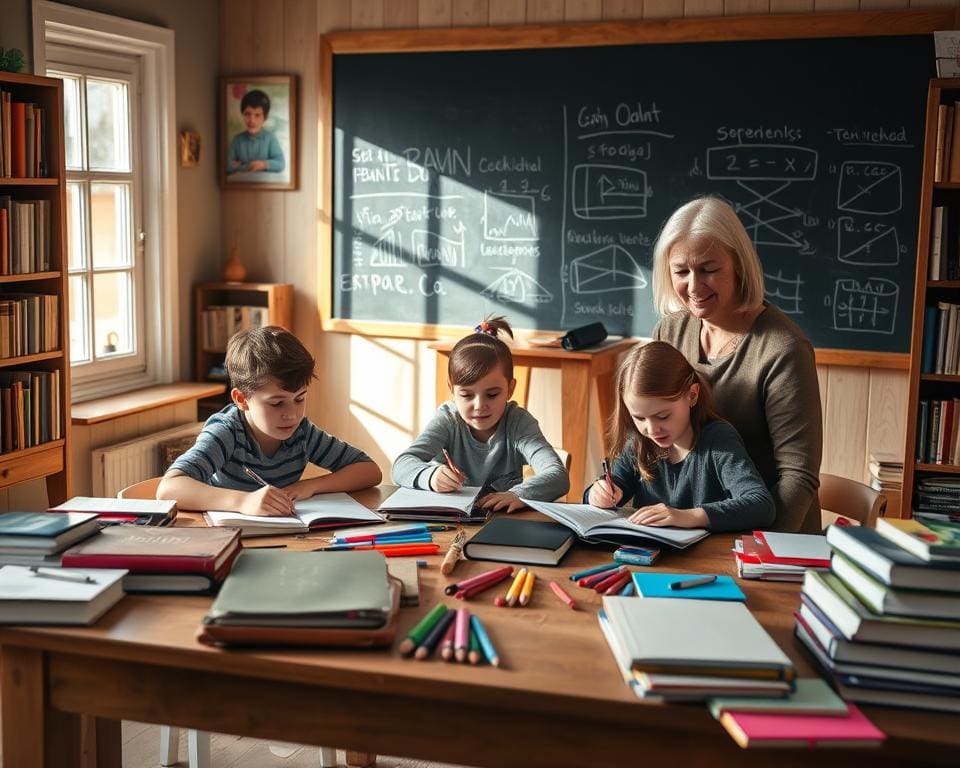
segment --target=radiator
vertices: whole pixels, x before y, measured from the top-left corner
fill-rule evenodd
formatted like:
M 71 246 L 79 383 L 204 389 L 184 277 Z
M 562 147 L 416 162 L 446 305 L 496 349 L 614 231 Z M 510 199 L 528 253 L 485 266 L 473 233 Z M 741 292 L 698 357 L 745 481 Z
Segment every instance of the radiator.
M 92 495 L 96 497 L 115 497 L 119 491 L 130 485 L 159 475 L 161 471 L 159 446 L 161 442 L 175 438 L 199 434 L 203 426 L 203 422 L 196 422 L 182 425 L 151 434 L 141 436 L 125 442 L 92 450 Z

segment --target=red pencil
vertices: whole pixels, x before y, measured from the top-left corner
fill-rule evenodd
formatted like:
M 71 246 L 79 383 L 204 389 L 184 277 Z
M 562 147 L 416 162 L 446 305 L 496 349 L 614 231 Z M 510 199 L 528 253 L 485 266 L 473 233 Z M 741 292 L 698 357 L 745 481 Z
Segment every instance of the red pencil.
M 438 553 L 440 548 L 438 544 L 409 544 L 407 545 L 382 545 L 354 547 L 352 551 L 360 551 L 369 550 L 382 552 L 386 557 L 397 556 L 431 555 Z
M 452 584 L 448 584 L 444 590 L 445 594 L 452 595 L 458 591 L 468 589 L 476 584 L 479 584 L 493 578 L 498 577 L 503 573 L 512 574 L 513 570 L 512 566 L 504 566 L 502 567 L 488 571 Z
M 609 569 L 583 578 L 577 582 L 579 586 L 590 588 L 608 578 L 615 573 L 621 572 L 624 568 L 624 566 L 620 566 L 612 565 Z
M 614 583 L 621 581 L 626 570 L 625 568 L 621 568 L 616 572 L 609 576 L 605 579 L 593 584 L 592 588 L 596 591 L 601 593 Z
M 550 581 L 549 585 L 552 591 L 569 607 L 574 610 L 576 610 L 576 604 L 572 597 L 555 581 Z
M 613 595 L 618 594 L 623 587 L 631 581 L 631 574 L 628 572 L 624 572 L 614 583 L 609 586 L 603 592 L 604 595 Z M 597 591 L 601 591 L 598 588 Z
M 511 576 L 510 571 L 504 571 L 494 578 L 489 579 L 485 581 L 474 584 L 465 589 L 460 589 L 455 593 L 455 597 L 459 599 L 468 599 L 492 587 Z

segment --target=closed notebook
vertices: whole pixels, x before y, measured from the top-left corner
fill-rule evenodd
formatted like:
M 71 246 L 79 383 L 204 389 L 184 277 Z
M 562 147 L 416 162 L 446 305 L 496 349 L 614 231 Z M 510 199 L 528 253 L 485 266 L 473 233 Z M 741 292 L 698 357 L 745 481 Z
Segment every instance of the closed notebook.
M 0 516 L 0 552 L 9 553 L 23 553 L 29 551 L 34 554 L 52 554 L 97 532 L 96 514 L 70 512 L 58 513 L 36 512 L 8 512 Z
M 960 523 L 927 521 L 925 524 L 917 520 L 907 519 L 893 519 L 879 518 L 877 522 L 876 531 L 900 546 L 926 561 L 951 560 L 960 558 Z
M 347 628 L 376 628 L 387 624 L 392 608 L 392 595 L 388 583 L 385 557 L 380 553 L 372 551 L 350 552 L 291 552 L 283 550 L 251 550 L 240 553 L 204 623 L 240 626 Z
M 51 569 L 49 577 L 36 574 L 28 568 L 10 565 L 0 568 L 0 624 L 25 624 L 90 625 L 123 597 L 122 579 L 126 571 L 113 569 L 109 570 Z M 54 576 L 66 576 L 69 580 Z
M 724 712 L 760 712 L 799 715 L 840 716 L 847 714 L 848 706 L 822 678 L 803 678 L 795 680 L 795 689 L 785 697 L 780 699 L 740 697 L 717 697 L 709 700 L 708 707 L 713 717 L 719 719 Z
M 500 516 L 491 520 L 466 543 L 463 551 L 467 558 L 539 565 L 557 565 L 571 546 L 575 538 L 569 529 L 558 523 L 511 518 Z
M 77 496 L 69 499 L 59 506 L 50 508 L 50 512 L 92 512 L 97 514 L 100 519 L 111 521 L 146 521 L 149 525 L 168 524 L 176 517 L 177 509 L 175 500 L 143 499 L 123 499 L 112 497 L 89 497 Z
M 855 705 L 850 703 L 848 713 L 844 716 L 795 715 L 745 712 L 728 712 L 721 716 L 720 721 L 737 743 L 742 747 L 862 747 L 879 746 L 887 736 L 874 726 Z
M 792 663 L 743 603 L 724 601 L 669 599 L 639 600 L 633 597 L 603 596 L 603 606 L 612 627 L 621 640 L 624 652 L 630 658 L 632 668 L 639 672 L 714 676 L 749 677 L 759 679 L 792 680 L 795 674 Z
M 717 576 L 716 580 L 708 584 L 682 589 L 671 589 L 670 585 L 700 578 L 709 574 L 692 574 L 649 572 L 635 572 L 631 575 L 638 595 L 645 598 L 679 598 L 730 601 L 745 601 L 746 597 L 730 576 Z

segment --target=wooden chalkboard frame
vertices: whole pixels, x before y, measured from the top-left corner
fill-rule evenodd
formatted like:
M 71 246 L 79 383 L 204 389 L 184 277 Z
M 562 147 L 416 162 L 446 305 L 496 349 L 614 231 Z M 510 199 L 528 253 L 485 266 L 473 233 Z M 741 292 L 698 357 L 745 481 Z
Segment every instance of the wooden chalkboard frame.
M 957 27 L 960 9 L 934 8 L 920 10 L 855 12 L 799 15 L 710 17 L 641 21 L 603 22 L 578 24 L 379 30 L 336 32 L 320 36 L 319 118 L 320 176 L 319 309 L 322 329 L 329 331 L 399 338 L 430 339 L 461 335 L 464 327 L 413 323 L 360 321 L 333 317 L 333 70 L 337 56 L 374 54 L 583 47 L 656 43 L 705 42 L 925 34 Z M 819 348 L 815 351 L 818 364 L 897 369 L 908 369 L 910 354 Z

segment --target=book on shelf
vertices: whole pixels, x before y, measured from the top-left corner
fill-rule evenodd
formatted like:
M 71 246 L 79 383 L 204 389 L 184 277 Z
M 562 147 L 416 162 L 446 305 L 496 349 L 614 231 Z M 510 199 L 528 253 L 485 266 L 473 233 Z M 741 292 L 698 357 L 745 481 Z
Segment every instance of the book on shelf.
M 888 519 L 882 518 L 877 521 L 877 532 L 891 540 L 896 544 L 926 561 L 938 561 L 943 560 L 960 561 L 960 524 L 949 522 L 939 522 L 929 521 L 925 523 L 918 520 L 908 519 Z
M 51 351 L 56 351 L 59 347 L 59 298 L 54 295 L 0 293 L 0 358 L 6 358 L 30 355 Z
M 471 559 L 490 560 L 504 562 L 554 566 L 558 564 L 574 542 L 574 536 L 567 527 L 559 523 L 529 520 L 499 516 L 489 521 L 467 541 L 464 547 L 464 555 Z
M 75 496 L 61 504 L 50 508 L 50 512 L 88 512 L 96 514 L 100 522 L 136 522 L 149 525 L 169 525 L 175 519 L 177 511 L 176 501 L 155 499 L 133 499 L 110 497 L 95 497 Z
M 209 526 L 224 526 L 240 528 L 242 536 L 280 535 L 294 533 L 305 533 L 310 531 L 356 524 L 357 525 L 382 522 L 383 518 L 355 500 L 346 493 L 328 493 L 295 502 L 294 515 L 281 517 L 275 516 L 247 515 L 233 511 L 209 511 L 202 515 Z
M 936 337 L 936 330 L 938 315 L 938 308 L 932 304 L 925 307 L 924 319 L 923 346 L 921 368 L 922 373 L 930 374 L 934 373 L 935 367 Z
M 937 112 L 937 119 L 935 139 L 934 183 L 940 183 L 943 179 L 944 153 L 946 130 L 949 107 L 945 104 L 939 104 Z
M 123 581 L 126 592 L 175 592 L 208 593 L 214 591 L 224 580 L 241 548 L 239 529 L 215 529 L 194 527 L 162 528 L 133 525 L 117 525 L 104 528 L 100 535 L 69 548 L 62 554 L 62 567 L 91 568 L 120 568 L 130 571 Z
M 0 440 L 0 453 L 20 450 L 62 438 L 59 401 L 60 393 L 60 370 L 46 371 L 0 370 L 0 424 L 2 428 Z
M 707 537 L 710 533 L 704 529 L 690 529 L 648 526 L 630 522 L 628 518 L 637 510 L 626 507 L 614 509 L 604 509 L 587 504 L 572 504 L 556 502 L 546 502 L 524 499 L 523 502 L 531 508 L 569 527 L 585 541 L 600 541 L 618 543 L 628 543 L 640 540 L 653 540 L 679 548 L 685 548 Z
M 269 314 L 268 308 L 261 306 L 231 305 L 227 306 L 211 305 L 203 310 L 202 324 L 203 328 L 203 348 L 208 351 L 225 351 L 227 343 L 235 333 L 251 328 L 263 327 L 268 324 Z
M 0 195 L 0 224 L 6 232 L 5 238 L 0 237 L 0 275 L 12 275 L 48 271 L 51 266 L 51 208 L 49 200 L 37 200 L 13 198 L 9 195 Z
M 738 745 L 744 748 L 768 748 L 773 747 L 798 748 L 879 747 L 887 736 L 879 729 L 854 705 L 849 705 L 848 711 L 839 715 L 832 713 L 825 715 L 804 715 L 793 713 L 747 712 L 726 712 L 720 718 L 720 722 Z
M 98 530 L 96 515 L 80 512 L 45 513 L 41 512 L 8 512 L 0 515 L 0 554 L 49 555 L 59 552 L 73 544 L 96 534 Z
M 378 510 L 391 520 L 431 520 L 463 522 L 484 522 L 489 514 L 475 503 L 483 488 L 476 486 L 464 486 L 456 491 L 447 493 L 400 487 L 379 505 Z
M 14 100 L 13 95 L 10 91 L 0 89 L 0 172 L 0 176 L 18 178 L 38 178 L 47 176 L 47 156 L 45 143 L 47 132 L 47 110 L 34 102 Z
M 124 596 L 122 579 L 126 572 L 122 570 L 94 570 L 32 569 L 21 566 L 7 565 L 0 568 L 0 623 L 32 625 L 91 625 Z

